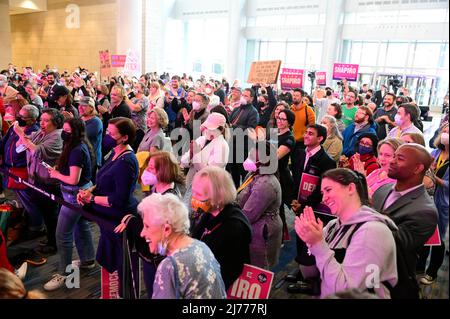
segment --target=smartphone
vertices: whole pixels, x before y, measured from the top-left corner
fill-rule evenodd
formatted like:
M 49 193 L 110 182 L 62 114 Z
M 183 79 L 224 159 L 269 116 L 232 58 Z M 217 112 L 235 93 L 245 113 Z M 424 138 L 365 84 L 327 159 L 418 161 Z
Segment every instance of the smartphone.
M 49 169 L 53 169 L 54 168 L 47 163 L 43 161 L 41 163 L 45 168 Z

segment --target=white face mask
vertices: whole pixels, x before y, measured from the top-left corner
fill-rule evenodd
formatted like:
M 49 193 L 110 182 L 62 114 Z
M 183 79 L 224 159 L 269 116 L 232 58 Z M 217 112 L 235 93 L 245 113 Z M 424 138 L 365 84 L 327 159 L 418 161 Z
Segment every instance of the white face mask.
M 395 123 L 399 126 L 401 126 L 403 124 L 403 120 L 402 120 L 400 115 L 398 114 L 396 115 L 395 116 Z
M 449 144 L 449 133 L 442 133 L 441 136 L 441 142 L 444 146 L 448 146 Z
M 201 109 L 201 104 L 198 102 L 194 101 L 192 104 L 194 110 L 197 111 Z
M 240 100 L 240 104 L 243 105 L 247 105 L 247 100 L 243 97 L 241 97 Z
M 210 88 L 205 88 L 205 90 L 204 90 L 206 94 L 210 95 L 212 93 L 212 89 Z
M 150 172 L 146 170 L 145 170 L 141 177 L 142 184 L 146 186 L 152 186 L 156 184 L 157 184 L 158 181 L 156 175 L 155 175 Z
M 243 164 L 244 169 L 248 172 L 256 172 L 258 168 L 257 167 L 256 163 L 251 160 L 252 159 L 247 159 Z
M 220 131 L 218 129 L 214 130 L 205 129 L 202 133 L 202 134 L 205 138 L 209 140 L 213 140 L 215 138 L 220 135 Z

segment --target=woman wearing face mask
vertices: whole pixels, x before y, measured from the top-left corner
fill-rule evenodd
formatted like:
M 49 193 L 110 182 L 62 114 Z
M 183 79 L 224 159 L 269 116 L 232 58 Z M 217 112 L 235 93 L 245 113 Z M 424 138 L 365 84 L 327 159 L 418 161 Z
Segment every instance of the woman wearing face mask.
M 237 201 L 252 226 L 253 239 L 250 245 L 250 256 L 251 264 L 264 269 L 270 269 L 275 266 L 278 262 L 282 238 L 282 221 L 279 214 L 279 210 L 282 199 L 281 187 L 277 177 L 275 175 L 277 171 L 276 167 L 269 167 L 277 164 L 276 149 L 268 143 L 263 143 L 257 143 L 256 148 L 250 152 L 249 157 L 244 163 L 244 167 L 249 173 L 245 181 L 238 190 Z
M 60 181 L 61 183 L 61 190 L 64 200 L 74 205 L 77 205 L 76 197 L 80 189 L 86 189 L 91 188 L 92 166 L 95 161 L 95 157 L 91 146 L 86 137 L 84 120 L 73 118 L 65 121 L 61 135 L 64 143 L 63 151 L 56 165 L 55 169 L 48 169 L 50 177 Z M 89 222 L 83 218 L 80 213 L 65 206 L 61 206 L 56 231 L 56 241 L 59 257 L 58 273 L 53 275 L 51 280 L 44 285 L 45 291 L 52 291 L 63 287 L 67 278 L 66 267 L 72 264 L 72 251 L 74 236 L 79 257 L 81 261 L 80 269 L 90 269 L 95 267 L 95 254 Z
M 181 196 L 180 189 L 184 186 L 185 180 L 180 170 L 180 168 L 173 155 L 167 152 L 152 153 L 147 167 L 141 177 L 142 184 L 150 187 L 150 194 L 159 194 L 163 195 L 170 194 L 176 195 L 179 199 Z M 136 249 L 143 262 L 144 280 L 148 297 L 151 298 L 153 293 L 153 286 L 156 270 L 163 256 L 157 255 L 150 252 L 148 245 L 140 235 L 143 229 L 143 222 L 141 216 L 129 214 L 123 217 L 121 223 L 115 230 L 116 233 L 121 233 L 126 227 L 128 238 L 134 241 Z
M 216 88 L 214 82 L 207 82 L 205 86 L 204 92 L 208 98 L 209 100 L 208 107 L 207 105 L 207 110 L 210 112 L 212 108 L 213 108 L 220 104 L 220 97 L 214 94 Z
M 190 135 L 192 141 L 193 135 L 194 125 L 194 121 L 200 121 L 200 125 L 205 121 L 209 114 L 209 111 L 206 109 L 209 103 L 209 99 L 206 95 L 201 93 L 197 93 L 194 98 L 192 105 L 192 111 L 190 112 L 188 117 L 185 117 L 185 123 Z
M 92 210 L 94 215 L 102 216 L 111 221 L 119 223 L 125 214 L 136 213 L 137 201 L 133 194 L 139 173 L 139 166 L 135 155 L 130 145 L 134 141 L 135 135 L 135 128 L 133 122 L 127 118 L 119 117 L 110 120 L 108 127 L 108 132 L 104 139 L 104 144 L 113 149 L 111 155 L 102 167 L 97 174 L 96 185 L 86 190 L 80 190 L 77 196 L 77 202 L 81 205 L 85 205 L 83 209 Z M 98 221 L 101 233 L 96 259 L 102 267 L 103 267 L 110 273 L 118 270 L 120 282 L 122 282 L 123 253 L 122 242 L 122 237 L 116 234 L 104 224 L 100 220 Z
M 315 282 L 317 287 L 315 292 L 324 297 L 352 288 L 365 289 L 372 288 L 374 293 L 380 298 L 390 298 L 388 287 L 397 285 L 396 247 L 392 232 L 398 230 L 392 220 L 368 207 L 367 185 L 364 176 L 359 173 L 346 169 L 334 169 L 326 172 L 323 176 L 321 187 L 323 194 L 323 201 L 337 218 L 331 221 L 324 227 L 322 221 L 315 218 L 314 213 L 310 207 L 305 208 L 302 215 L 295 220 L 295 230 L 299 237 L 307 244 L 309 251 L 315 258 L 317 277 L 304 278 L 307 282 Z M 374 287 L 368 286 L 372 272 L 368 272 L 368 266 L 372 266 L 377 272 L 378 276 Z
M 235 203 L 236 197 L 236 190 L 230 174 L 223 169 L 214 166 L 210 166 L 203 169 L 195 175 L 192 185 L 192 199 L 191 203 L 192 209 L 200 215 L 200 220 L 198 224 L 193 227 L 191 233 L 193 238 L 201 240 L 210 248 L 220 265 L 220 269 L 226 290 L 232 285 L 242 272 L 244 263 L 250 263 L 250 243 L 252 239 L 252 231 L 248 220 L 239 206 Z
M 441 241 L 441 245 L 432 247 L 431 250 L 430 262 L 425 272 L 426 259 L 430 253 L 430 247 L 425 247 L 421 253 L 417 267 L 417 271 L 426 273 L 420 280 L 420 284 L 429 285 L 435 282 L 437 277 L 438 271 L 442 265 L 445 257 L 445 236 L 449 222 L 448 216 L 449 212 L 449 164 L 448 160 L 449 154 L 449 127 L 448 122 L 441 126 L 440 133 L 435 140 L 436 149 L 431 153 L 435 160 L 432 169 L 436 183 L 435 193 L 433 197 L 439 215 L 438 224 L 439 232 Z
M 226 299 L 226 294 L 224 284 L 220 272 L 220 266 L 210 248 L 201 241 L 189 237 L 189 222 L 187 209 L 177 197 L 171 194 L 164 195 L 152 194 L 141 202 L 138 207 L 143 217 L 144 226 L 141 235 L 146 241 L 151 253 L 167 256 L 159 265 L 157 270 L 153 288 L 153 299 Z
M 149 102 L 148 98 L 144 95 L 146 88 L 142 83 L 135 83 L 133 88 L 134 96 L 131 100 L 126 100 L 126 103 L 130 109 L 131 113 L 131 118 L 136 128 L 136 138 L 134 143 L 132 147 L 135 152 L 140 144 L 147 130 L 147 111 L 149 108 Z
M 371 198 L 374 192 L 380 187 L 386 184 L 393 183 L 397 181 L 388 177 L 388 172 L 390 163 L 394 158 L 394 154 L 398 147 L 404 143 L 401 139 L 392 138 L 390 139 L 386 139 L 382 141 L 378 144 L 378 157 L 377 157 L 380 168 L 375 170 L 371 173 L 367 175 L 367 180 L 369 197 Z
M 379 168 L 376 156 L 377 156 L 377 151 L 378 139 L 376 135 L 369 133 L 365 133 L 358 138 L 358 142 L 355 147 L 357 152 L 350 158 L 349 163 L 349 168 L 357 171 L 366 176 L 370 175 L 373 171 Z
M 227 128 L 226 119 L 221 113 L 211 113 L 203 123 L 201 127 L 202 132 L 202 136 L 191 142 L 190 150 L 183 155 L 181 159 L 181 167 L 190 169 L 187 175 L 187 186 L 190 187 L 195 174 L 203 168 L 207 166 L 216 166 L 224 169 L 228 161 L 229 151 L 229 146 L 227 140 Z

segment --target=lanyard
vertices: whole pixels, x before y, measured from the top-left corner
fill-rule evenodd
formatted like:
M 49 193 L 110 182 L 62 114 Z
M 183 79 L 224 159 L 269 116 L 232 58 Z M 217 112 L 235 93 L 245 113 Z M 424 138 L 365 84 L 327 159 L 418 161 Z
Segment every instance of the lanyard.
M 438 160 L 437 161 L 435 172 L 436 173 L 445 165 L 448 160 L 449 159 L 445 160 L 444 161 L 443 154 L 442 152 L 439 156 Z
M 237 193 L 239 193 L 252 182 L 255 176 L 255 174 L 251 174 L 247 179 L 239 188 L 237 191 Z

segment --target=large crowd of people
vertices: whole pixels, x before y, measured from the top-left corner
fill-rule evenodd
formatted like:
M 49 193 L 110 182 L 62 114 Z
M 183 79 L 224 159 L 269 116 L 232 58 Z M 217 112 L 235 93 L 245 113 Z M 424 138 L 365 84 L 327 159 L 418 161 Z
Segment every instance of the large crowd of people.
M 449 134 L 448 113 L 444 113 L 439 127 L 431 141 L 425 141 L 419 108 L 405 88 L 395 93 L 386 86 L 374 91 L 365 84 L 359 89 L 344 80 L 338 90 L 328 87 L 316 87 L 310 96 L 300 88 L 283 92 L 273 84 L 259 83 L 243 89 L 237 81 L 230 85 L 227 81 L 176 75 L 149 73 L 140 77 L 116 76 L 102 83 L 93 72 L 80 68 L 72 73 L 47 69 L 35 73 L 31 66 L 19 72 L 12 66 L 0 72 L 1 156 L 0 192 L 3 199 L 7 188 L 19 199 L 24 213 L 26 240 L 47 237 L 36 245 L 40 256 L 59 255 L 58 269 L 42 288 L 49 292 L 64 286 L 72 260 L 74 243 L 79 257 L 78 268 L 91 270 L 97 263 L 111 273 L 117 270 L 122 288 L 126 281 L 122 277 L 124 266 L 123 236 L 129 236 L 143 262 L 145 286 L 149 298 L 226 298 L 226 292 L 241 274 L 245 263 L 269 270 L 278 264 L 281 249 L 291 229 L 295 229 L 299 270 L 286 276 L 288 293 L 303 293 L 325 297 L 356 289 L 383 298 L 419 298 L 419 283 L 426 285 L 433 284 L 444 259 L 449 206 L 448 173 Z M 9 274 L 24 278 L 24 265 L 16 270 L 7 259 L 7 238 L 0 227 L 0 269 L 0 296 L 26 298 L 27 293 Z M 100 230 L 98 246 L 93 241 L 91 223 L 82 212 L 94 215 Z M 441 243 L 431 248 L 424 245 L 438 228 Z M 50 199 L 51 195 L 62 198 L 69 206 Z M 17 176 L 33 185 L 36 190 L 16 180 Z M 295 223 L 289 224 L 288 214 L 295 214 Z M 368 280 L 375 267 L 377 278 Z M 136 195 L 139 191 L 143 198 L 140 204 Z

